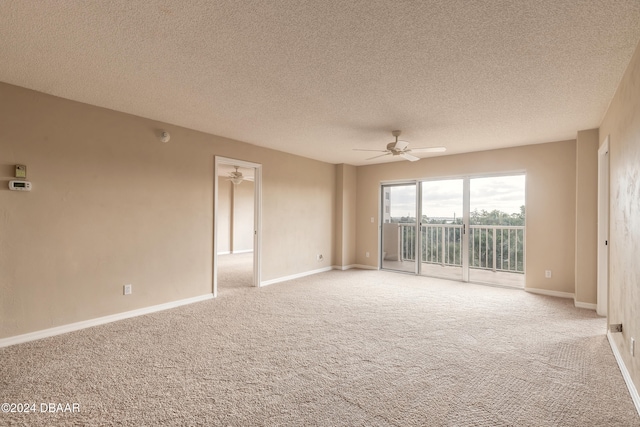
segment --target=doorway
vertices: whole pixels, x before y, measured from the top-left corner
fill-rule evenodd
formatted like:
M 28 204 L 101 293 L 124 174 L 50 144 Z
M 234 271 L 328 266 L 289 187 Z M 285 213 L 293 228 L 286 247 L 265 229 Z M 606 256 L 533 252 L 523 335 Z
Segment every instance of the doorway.
M 525 173 L 516 174 L 423 180 L 381 185 L 381 268 L 386 269 L 462 281 L 523 288 L 525 283 Z
M 464 281 L 464 268 L 463 258 L 466 252 L 463 248 L 464 242 L 464 196 L 464 179 L 450 179 L 423 181 L 420 183 L 421 197 L 421 274 L 432 277 L 436 277 Z
M 607 316 L 608 310 L 608 286 L 609 264 L 609 193 L 609 135 L 607 137 L 598 151 L 598 190 L 597 201 L 598 205 L 597 238 L 597 299 L 596 310 L 598 315 L 603 316 Z
M 511 175 L 509 176 L 500 176 L 478 177 L 470 179 L 469 248 L 469 281 L 477 283 L 494 284 L 512 287 L 525 288 L 525 175 Z
M 214 228 L 213 287 L 214 297 L 222 288 L 226 291 L 243 287 L 260 286 L 261 281 L 260 258 L 261 216 L 261 165 L 241 160 L 215 156 Z
M 381 252 L 380 256 L 382 268 L 396 271 L 417 273 L 417 245 L 418 241 L 417 234 L 416 212 L 417 208 L 417 191 L 415 183 L 407 184 L 391 184 L 382 186 L 382 199 Z

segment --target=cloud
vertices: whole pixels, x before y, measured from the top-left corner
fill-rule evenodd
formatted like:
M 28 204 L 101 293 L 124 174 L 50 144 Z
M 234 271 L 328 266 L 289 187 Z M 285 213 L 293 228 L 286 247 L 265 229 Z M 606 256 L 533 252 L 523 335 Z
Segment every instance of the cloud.
M 391 216 L 394 217 L 411 216 L 415 217 L 416 205 L 416 190 L 414 185 L 407 186 L 396 186 L 390 187 Z
M 491 211 L 496 209 L 510 214 L 520 212 L 520 207 L 525 204 L 525 175 L 518 175 L 516 176 L 508 176 L 481 178 L 472 179 L 470 183 L 470 205 L 471 211 L 478 210 L 482 210 Z
M 474 212 L 475 209 L 491 211 L 496 209 L 509 214 L 514 213 L 520 213 L 520 207 L 525 204 L 525 176 L 520 174 L 515 176 L 505 176 L 481 178 L 474 178 L 470 180 L 470 210 Z M 423 214 L 431 217 L 462 217 L 462 179 L 453 179 L 449 180 L 429 181 L 422 182 L 422 204 Z M 415 216 L 416 206 L 416 194 L 414 185 L 391 187 L 391 217 Z

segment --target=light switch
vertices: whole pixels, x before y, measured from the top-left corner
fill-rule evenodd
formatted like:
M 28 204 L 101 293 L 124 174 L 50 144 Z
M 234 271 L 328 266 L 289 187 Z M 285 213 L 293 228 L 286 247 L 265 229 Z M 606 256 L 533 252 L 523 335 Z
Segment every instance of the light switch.
M 17 178 L 21 178 L 26 179 L 26 165 L 15 165 L 15 177 Z

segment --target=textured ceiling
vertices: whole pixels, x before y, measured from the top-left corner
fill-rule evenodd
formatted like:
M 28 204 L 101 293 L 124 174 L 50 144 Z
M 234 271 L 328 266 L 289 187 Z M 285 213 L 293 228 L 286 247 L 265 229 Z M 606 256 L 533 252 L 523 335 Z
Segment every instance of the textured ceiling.
M 448 154 L 575 138 L 576 131 L 598 127 L 640 37 L 640 0 L 415 1 L 385 0 L 348 1 L 338 0 L 292 1 L 235 0 L 145 1 L 44 1 L 4 0 L 0 2 L 0 81 L 71 99 L 333 163 L 364 164 L 391 160 L 390 156 L 366 162 L 371 153 L 353 152 L 353 148 L 381 149 L 392 140 L 391 130 L 400 128 L 412 147 L 445 145 Z

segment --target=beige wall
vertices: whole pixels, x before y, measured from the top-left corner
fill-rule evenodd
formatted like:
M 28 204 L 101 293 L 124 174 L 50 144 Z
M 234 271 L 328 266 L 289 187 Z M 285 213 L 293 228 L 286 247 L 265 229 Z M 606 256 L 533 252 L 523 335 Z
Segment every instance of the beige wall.
M 235 253 L 252 251 L 254 242 L 254 183 L 250 181 L 244 181 L 240 184 L 234 185 L 232 189 L 233 197 L 233 207 L 232 211 L 233 219 L 232 252 Z
M 263 213 L 262 280 L 270 280 L 330 266 L 334 247 L 335 166 L 300 157 L 133 116 L 62 99 L 0 83 L 0 168 L 4 188 L 0 192 L 0 338 L 26 333 L 212 292 L 214 155 L 218 155 L 263 164 Z M 9 191 L 6 187 L 13 174 L 13 164 L 26 164 L 33 191 L 28 193 Z M 163 145 L 158 138 L 160 128 L 171 132 L 171 141 Z M 122 286 L 133 283 L 133 295 L 122 296 Z M 315 261 L 317 252 L 325 255 L 322 262 Z
M 355 249 L 356 241 L 356 184 L 357 168 L 351 165 L 341 164 L 336 166 L 336 240 L 335 256 L 334 265 L 340 267 L 345 267 L 355 265 L 356 253 Z
M 574 268 L 575 252 L 576 140 L 457 155 L 436 157 L 413 162 L 404 161 L 360 167 L 357 173 L 357 263 L 377 267 L 379 208 L 379 186 L 381 181 L 474 175 L 526 171 L 526 287 L 574 294 L 575 280 Z M 545 279 L 544 270 L 553 270 L 552 279 Z M 370 252 L 370 258 L 365 258 L 365 252 Z M 369 220 L 374 217 L 374 224 Z
M 575 292 L 575 299 L 577 303 L 596 304 L 597 300 L 597 195 L 598 173 L 597 167 L 598 157 L 598 129 L 578 131 L 576 149 L 576 238 L 575 279 L 576 283 Z
M 269 161 L 270 167 L 263 167 L 263 238 L 264 242 L 262 250 L 263 281 L 293 274 L 331 267 L 335 245 L 335 165 L 323 163 L 280 152 L 272 151 L 274 157 Z M 317 255 L 323 255 L 323 261 L 316 261 Z
M 623 323 L 623 334 L 612 334 L 617 346 L 637 388 L 640 386 L 640 349 L 636 343 L 636 357 L 630 355 L 630 337 L 640 339 L 640 317 L 637 312 L 640 305 L 640 264 L 639 260 L 640 248 L 640 44 L 636 50 L 605 116 L 600 128 L 600 137 L 601 143 L 609 135 L 610 171 L 610 253 L 608 323 Z
M 231 252 L 231 247 L 232 205 L 232 183 L 224 179 L 219 179 L 218 198 L 218 212 L 217 225 L 218 229 L 217 238 L 217 250 L 219 254 L 226 254 Z
M 253 250 L 254 211 L 254 183 L 250 181 L 245 181 L 236 186 L 224 177 L 220 177 L 219 182 L 218 205 L 218 219 L 217 224 L 218 230 L 218 244 L 217 249 L 219 254 L 246 252 Z

